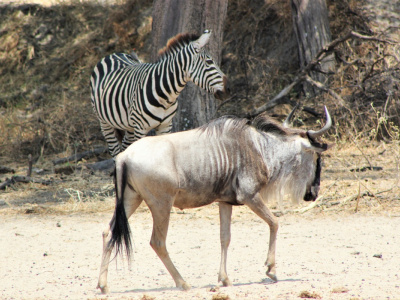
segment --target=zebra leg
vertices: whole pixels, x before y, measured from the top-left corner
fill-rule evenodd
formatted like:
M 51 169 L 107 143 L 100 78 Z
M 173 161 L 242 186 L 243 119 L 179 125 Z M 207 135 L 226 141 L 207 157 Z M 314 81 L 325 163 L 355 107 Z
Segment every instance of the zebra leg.
M 132 143 L 138 139 L 137 137 L 136 139 L 136 132 L 130 132 L 126 131 L 122 141 L 122 143 L 121 147 L 122 151 L 125 151 Z
M 137 140 L 141 139 L 141 138 L 146 136 L 149 130 L 151 130 L 151 128 L 150 128 L 147 130 L 142 130 L 134 128 L 136 129 L 133 131 L 128 132 L 127 130 L 125 133 L 125 135 L 122 141 L 122 145 L 121 147 L 122 151 L 123 151 L 128 148 L 131 144 Z
M 121 147 L 117 137 L 115 133 L 115 128 L 104 122 L 100 121 L 100 124 L 102 132 L 105 138 L 108 145 L 109 152 L 112 157 L 116 157 L 121 151 Z
M 160 135 L 170 133 L 172 130 L 172 119 L 170 123 L 161 123 L 157 128 L 156 126 L 155 131 L 156 135 Z
M 161 122 L 155 129 L 156 133 L 156 135 L 160 135 L 164 134 L 169 133 L 172 131 L 172 121 L 176 113 L 177 107 L 177 102 L 175 102 L 172 106 L 165 111 L 165 114 L 169 116 Z

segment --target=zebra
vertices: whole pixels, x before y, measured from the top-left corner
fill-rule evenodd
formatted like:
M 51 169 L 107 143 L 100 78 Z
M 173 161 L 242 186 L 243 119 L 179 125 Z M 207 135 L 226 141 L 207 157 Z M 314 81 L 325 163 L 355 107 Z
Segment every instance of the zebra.
M 189 80 L 219 98 L 227 93 L 227 78 L 204 48 L 208 42 L 211 34 L 211 30 L 206 30 L 201 36 L 187 33 L 181 33 L 170 39 L 165 47 L 159 51 L 159 60 L 154 63 L 142 63 L 135 54 L 114 53 L 103 58 L 95 67 L 90 78 L 91 96 L 92 107 L 99 120 L 102 132 L 108 145 L 109 152 L 113 158 L 135 141 L 147 135 L 150 130 L 155 129 L 156 135 L 168 133 L 172 131 L 172 121 L 177 109 L 177 98 Z

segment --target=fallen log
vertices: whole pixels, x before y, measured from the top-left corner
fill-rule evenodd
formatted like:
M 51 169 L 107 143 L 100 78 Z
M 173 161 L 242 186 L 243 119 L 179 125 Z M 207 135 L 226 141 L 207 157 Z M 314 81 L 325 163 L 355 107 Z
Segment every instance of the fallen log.
M 23 176 L 15 175 L 17 176 L 13 176 L 10 178 L 6 178 L 6 181 L 0 184 L 0 190 L 5 190 L 6 188 L 19 182 L 24 183 L 39 183 L 45 185 L 50 185 L 52 182 L 52 180 L 46 180 L 35 178 L 28 176 Z
M 114 169 L 115 165 L 114 161 L 113 159 L 110 159 L 106 160 L 98 162 L 91 164 L 87 164 L 86 167 L 91 170 L 96 171 L 110 171 L 110 172 Z
M 68 157 L 56 159 L 52 161 L 54 165 L 62 164 L 67 162 L 71 162 L 72 161 L 77 162 L 83 159 L 87 159 L 107 152 L 107 148 L 101 147 L 97 148 L 93 149 L 95 150 L 90 150 L 74 154 L 74 155 Z
M 12 169 L 4 166 L 0 166 L 0 174 L 11 173 L 15 173 L 15 170 Z

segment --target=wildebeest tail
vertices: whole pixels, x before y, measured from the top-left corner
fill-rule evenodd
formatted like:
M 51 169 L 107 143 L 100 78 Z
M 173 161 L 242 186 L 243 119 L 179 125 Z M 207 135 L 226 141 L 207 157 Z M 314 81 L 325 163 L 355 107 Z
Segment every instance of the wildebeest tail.
M 115 182 L 116 204 L 114 214 L 110 224 L 112 235 L 111 239 L 108 244 L 108 248 L 116 247 L 116 255 L 123 253 L 124 247 L 128 259 L 130 258 L 131 248 L 130 226 L 125 212 L 124 203 L 124 193 L 127 183 L 127 167 L 124 162 L 119 170 L 117 165 L 114 176 L 115 176 Z

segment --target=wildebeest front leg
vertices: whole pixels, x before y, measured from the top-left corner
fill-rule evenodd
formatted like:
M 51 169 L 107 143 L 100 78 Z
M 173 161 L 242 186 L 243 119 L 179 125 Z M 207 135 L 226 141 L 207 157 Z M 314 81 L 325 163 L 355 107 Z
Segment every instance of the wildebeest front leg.
M 111 253 L 113 249 L 112 247 L 108 247 L 108 242 L 110 241 L 112 234 L 110 230 L 109 224 L 103 232 L 103 251 L 101 263 L 100 272 L 97 288 L 99 288 L 103 294 L 109 293 L 109 289 L 107 283 L 108 268 L 110 260 Z M 141 204 L 142 200 L 139 195 L 138 195 L 132 191 L 127 190 L 124 197 L 126 197 L 127 201 L 125 201 L 124 206 L 127 218 L 129 218 L 139 206 Z
M 267 267 L 266 275 L 272 279 L 273 281 L 277 281 L 275 261 L 276 241 L 277 233 L 279 225 L 276 217 L 275 217 L 264 203 L 259 193 L 257 193 L 254 198 L 244 203 L 254 212 L 265 221 L 266 221 L 269 226 L 270 230 L 270 236 L 268 254 L 265 264 Z
M 162 202 L 159 202 L 154 205 L 158 206 L 154 208 L 148 203 L 150 209 L 153 217 L 153 230 L 150 243 L 151 246 L 159 257 L 175 281 L 176 287 L 181 288 L 184 290 L 188 290 L 192 287 L 186 283 L 172 262 L 168 253 L 166 246 L 166 240 L 168 229 L 169 224 L 170 212 L 172 205 L 161 205 Z
M 218 280 L 222 282 L 224 286 L 231 286 L 232 284 L 227 275 L 226 267 L 227 257 L 227 252 L 230 242 L 231 236 L 231 232 L 230 228 L 231 224 L 232 205 L 221 202 L 219 204 L 220 228 L 221 252 L 221 256 L 220 269 L 219 273 Z

